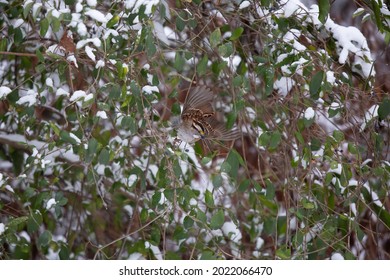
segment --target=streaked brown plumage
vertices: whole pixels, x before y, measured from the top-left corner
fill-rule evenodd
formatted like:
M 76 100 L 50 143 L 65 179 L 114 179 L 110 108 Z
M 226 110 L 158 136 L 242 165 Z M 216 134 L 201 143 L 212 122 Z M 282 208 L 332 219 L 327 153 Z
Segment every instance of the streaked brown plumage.
M 237 130 L 227 130 L 224 124 L 215 119 L 215 114 L 212 103 L 214 97 L 212 92 L 206 86 L 197 86 L 190 91 L 185 101 L 182 112 L 180 125 L 178 129 L 178 137 L 185 142 L 192 143 L 198 141 L 199 139 L 210 140 L 216 140 L 227 141 L 236 139 L 240 136 L 240 132 Z

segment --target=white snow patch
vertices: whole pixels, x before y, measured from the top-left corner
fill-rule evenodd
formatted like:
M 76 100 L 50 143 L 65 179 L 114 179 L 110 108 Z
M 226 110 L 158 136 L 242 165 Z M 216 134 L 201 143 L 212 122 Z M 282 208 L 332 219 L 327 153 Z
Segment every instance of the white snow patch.
M 333 84 L 335 83 L 336 79 L 334 75 L 334 72 L 332 71 L 327 71 L 326 74 L 326 78 L 328 83 Z
M 88 6 L 93 7 L 95 7 L 97 5 L 97 1 L 95 0 L 86 0 L 86 1 L 88 5 Z
M 330 106 L 329 107 L 329 108 L 334 110 L 338 109 L 342 107 L 342 105 L 336 102 L 332 102 Z
M 363 8 L 360 8 L 356 9 L 356 10 L 353 14 L 352 16 L 355 17 L 359 15 L 360 15 L 365 12 L 365 9 Z
M 259 236 L 256 240 L 255 248 L 256 250 L 260 250 L 262 246 L 263 246 L 265 242 L 263 241 L 265 240 L 260 237 Z
M 42 3 L 35 3 L 34 5 L 33 3 L 32 12 L 33 17 L 37 17 L 38 10 L 39 11 L 42 7 Z
M 84 99 L 86 96 L 86 92 L 82 90 L 78 90 L 74 92 L 70 99 L 71 102 L 81 99 Z
M 58 45 L 58 44 L 54 44 L 50 46 L 47 49 L 46 53 L 50 53 L 55 54 L 61 56 L 65 56 L 65 49 L 61 46 Z
M 84 102 L 86 102 L 93 99 L 94 95 L 92 93 L 88 94 L 84 99 Z
M 298 52 L 306 51 L 306 47 L 297 41 L 298 38 L 300 37 L 301 33 L 299 30 L 295 29 L 291 29 L 284 35 L 283 40 L 287 43 L 292 43 L 292 45 L 295 51 Z
M 52 16 L 56 18 L 59 18 L 61 14 L 58 10 L 54 9 L 51 9 L 50 11 Z
M 288 77 L 281 77 L 280 79 L 274 82 L 274 89 L 278 91 L 282 97 L 286 97 L 289 92 L 295 84 L 295 81 Z
M 305 112 L 304 114 L 304 118 L 308 120 L 310 120 L 314 118 L 315 116 L 315 112 L 312 107 L 308 107 Z
M 225 222 L 222 227 L 222 233 L 223 231 L 224 235 L 229 236 L 229 233 L 231 237 L 229 238 L 233 241 L 238 242 L 242 239 L 242 235 L 240 231 L 236 225 L 232 222 L 228 221 L 230 222 Z
M 134 183 L 138 180 L 138 176 L 135 174 L 131 174 L 128 178 L 127 182 L 127 186 L 131 187 L 131 185 L 132 187 Z
M 86 12 L 85 11 L 85 15 L 89 16 L 93 19 L 99 22 L 103 23 L 107 23 L 108 21 L 103 13 L 99 11 L 94 9 L 91 9 Z
M 239 5 L 239 10 L 249 7 L 251 4 L 250 2 L 245 0 L 246 1 L 241 2 L 240 7 Z
M 29 107 L 35 105 L 37 101 L 37 97 L 38 93 L 33 90 L 28 90 L 27 95 L 24 96 L 19 99 L 16 103 L 16 104 L 21 105 L 25 104 Z
M 246 114 L 252 123 L 256 118 L 257 116 L 255 111 L 254 109 L 250 107 L 246 107 L 245 110 L 246 110 Z
M 70 93 L 61 88 L 58 88 L 56 92 L 56 96 L 59 96 L 64 95 L 68 97 L 70 96 Z
M 339 253 L 334 253 L 333 255 L 332 253 L 331 260 L 344 260 L 344 257 Z
M 96 38 L 87 39 L 78 41 L 76 45 L 76 48 L 79 49 L 85 46 L 86 44 L 91 43 L 96 47 L 99 48 L 101 47 L 101 43 L 102 44 L 100 39 L 95 37 Z
M 119 34 L 116 30 L 112 29 L 107 29 L 109 30 L 106 30 L 103 36 L 103 39 L 105 40 L 111 35 L 115 37 L 120 35 Z
M 12 92 L 12 91 L 9 87 L 5 86 L 0 86 L 0 98 L 6 97 L 8 94 Z
M 5 188 L 7 190 L 13 193 L 14 193 L 14 192 L 13 188 L 9 185 L 6 185 Z
M 51 207 L 57 204 L 57 203 L 55 199 L 56 198 L 53 198 L 49 199 L 49 200 L 46 205 L 46 210 L 49 210 L 51 208 L 53 208 Z
M 361 124 L 360 131 L 363 131 L 366 127 L 367 123 L 368 123 L 374 118 L 378 116 L 378 111 L 379 105 L 375 104 L 371 106 L 366 113 L 365 116 L 363 123 Z
M 70 137 L 76 141 L 76 143 L 81 144 L 81 140 L 74 134 L 70 132 L 69 135 Z
M 105 62 L 102 60 L 98 60 L 95 66 L 96 69 L 101 68 L 103 68 L 105 66 Z
M 24 22 L 24 20 L 22 19 L 15 19 L 17 20 L 13 20 L 12 19 L 11 24 L 15 29 L 20 27 Z
M 45 79 L 46 86 L 53 88 L 53 80 L 49 77 L 47 79 L 46 77 L 46 81 Z
M 382 208 L 384 208 L 384 206 L 380 200 L 378 194 L 371 189 L 368 183 L 364 183 L 366 184 L 362 185 L 366 188 L 371 195 L 372 199 L 372 202 L 376 204 L 378 206 Z
M 375 75 L 375 71 L 373 68 L 373 61 L 370 50 L 367 43 L 366 39 L 359 29 L 355 27 L 351 26 L 347 27 L 339 25 L 329 18 L 328 18 L 325 24 L 326 29 L 331 33 L 333 38 L 336 40 L 336 44 L 338 48 L 339 58 L 339 63 L 344 65 L 349 57 L 349 53 L 355 54 L 352 63 L 352 70 L 356 73 L 360 74 L 365 78 Z
M 96 114 L 96 116 L 102 118 L 103 119 L 107 119 L 108 117 L 105 111 L 98 111 Z
M 143 87 L 142 90 L 144 92 L 147 94 L 152 94 L 154 92 L 159 92 L 159 90 L 157 86 L 153 86 L 147 85 Z
M 85 51 L 87 55 L 91 60 L 95 62 L 96 61 L 96 57 L 94 53 L 92 52 L 96 50 L 92 48 L 87 45 L 85 47 Z
M 305 5 L 303 4 L 298 0 L 282 0 L 281 3 L 285 17 L 289 17 L 295 13 L 298 15 L 303 12 L 307 12 L 307 9 Z
M 83 9 L 83 6 L 79 1 L 76 5 L 75 9 L 76 13 L 80 13 Z
M 331 167 L 329 171 L 333 173 L 335 173 L 339 175 L 341 175 L 342 171 L 342 164 L 338 163 L 337 166 L 338 167 L 332 168 Z
M 88 32 L 86 25 L 83 22 L 79 22 L 77 25 L 77 33 L 81 36 L 85 36 L 89 33 Z
M 5 225 L 2 223 L 0 223 L 0 237 L 5 231 Z

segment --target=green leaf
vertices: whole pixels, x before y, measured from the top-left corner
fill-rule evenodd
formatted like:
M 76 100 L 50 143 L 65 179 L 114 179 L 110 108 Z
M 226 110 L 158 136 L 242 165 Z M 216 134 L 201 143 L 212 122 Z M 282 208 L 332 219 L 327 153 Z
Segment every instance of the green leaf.
M 295 132 L 295 137 L 296 137 L 300 144 L 305 145 L 305 141 L 302 134 L 298 131 Z
M 211 33 L 210 38 L 210 44 L 212 48 L 215 48 L 221 41 L 221 32 L 219 28 L 216 29 Z
M 208 57 L 206 54 L 205 56 L 203 56 L 201 60 L 199 62 L 197 66 L 197 72 L 199 76 L 203 76 L 206 72 L 207 71 Z
M 232 33 L 231 37 L 229 39 L 232 41 L 236 40 L 240 37 L 244 30 L 244 28 L 243 27 L 239 27 L 235 29 Z
M 32 213 L 31 214 L 27 222 L 27 230 L 29 233 L 33 233 L 37 231 L 41 225 L 43 221 L 43 218 L 40 212 L 36 210 Z
M 361 15 L 367 11 L 364 9 L 360 9 L 362 10 L 357 10 L 353 13 L 352 18 L 355 18 Z
M 40 33 L 41 37 L 44 37 L 46 34 L 48 30 L 49 26 L 49 22 L 47 18 L 44 18 L 40 23 Z
M 278 249 L 277 248 L 276 255 L 277 257 L 282 260 L 290 260 L 291 258 L 291 249 L 289 248 L 285 248 L 285 246 L 282 247 Z
M 23 34 L 21 30 L 21 28 L 16 28 L 14 31 L 14 41 L 16 45 L 20 45 L 23 41 L 24 37 Z
M 219 229 L 223 226 L 225 219 L 224 213 L 222 209 L 219 209 L 212 217 L 210 223 L 210 228 L 214 230 Z
M 218 76 L 223 69 L 227 66 L 227 62 L 225 61 L 218 60 L 220 61 L 216 61 L 212 63 L 211 67 L 212 71 L 215 75 L 216 76 Z
M 8 228 L 15 228 L 21 224 L 26 222 L 29 218 L 30 217 L 24 216 L 20 217 L 18 217 L 11 220 L 9 222 L 7 225 Z
M 218 175 L 215 175 L 212 179 L 213 186 L 216 188 L 220 188 L 218 187 L 222 186 L 223 180 L 222 176 L 220 174 L 216 174 Z
M 179 32 L 183 31 L 185 27 L 185 22 L 182 18 L 182 14 L 178 13 L 180 14 L 176 17 L 176 27 Z
M 314 209 L 315 207 L 315 205 L 311 202 L 307 200 L 306 200 L 302 202 L 304 208 L 308 210 Z
M 113 16 L 107 23 L 106 26 L 107 28 L 111 28 L 116 25 L 119 21 L 120 17 L 117 15 Z
M 76 140 L 70 136 L 69 132 L 64 130 L 61 130 L 59 135 L 61 140 L 65 142 L 73 144 L 77 144 Z
M 201 161 L 202 164 L 204 165 L 208 164 L 211 160 L 211 158 L 207 157 L 203 157 Z
M 333 132 L 333 136 L 334 138 L 337 142 L 338 143 L 339 143 L 344 140 L 345 137 L 343 132 L 338 130 L 336 130 Z
M 148 58 L 152 58 L 154 54 L 155 54 L 157 50 L 156 45 L 153 38 L 152 34 L 148 34 L 145 41 L 146 47 L 146 51 Z
M 371 4 L 375 19 L 378 30 L 382 33 L 384 31 L 384 27 L 382 22 L 381 17 L 382 14 L 380 8 L 381 10 L 381 8 L 377 0 L 371 0 Z
M 68 246 L 66 244 L 62 244 L 61 247 L 59 254 L 60 261 L 61 260 L 69 260 L 69 256 L 70 254 Z
M 233 78 L 233 85 L 234 87 L 238 87 L 242 84 L 243 80 L 242 76 L 240 75 L 236 76 Z
M 38 48 L 37 50 L 36 48 L 36 54 L 39 61 L 39 62 L 44 63 L 45 60 L 43 55 Z
M 95 138 L 91 138 L 88 143 L 88 146 L 86 156 L 86 162 L 89 163 L 90 163 L 95 156 L 97 151 L 98 146 L 98 142 Z
M 38 241 L 38 246 L 42 247 L 46 246 L 51 242 L 52 238 L 52 237 L 51 233 L 47 230 L 46 230 L 39 236 Z
M 259 144 L 264 147 L 268 147 L 268 146 L 270 142 L 271 137 L 271 133 L 267 131 L 265 132 L 264 132 L 260 135 L 259 140 Z
M 311 79 L 309 87 L 310 95 L 313 99 L 317 99 L 319 98 L 319 94 L 323 79 L 324 75 L 324 72 L 322 71 L 318 71 Z
M 108 164 L 110 159 L 110 155 L 109 151 L 105 148 L 103 148 L 100 153 L 99 156 L 98 160 L 100 164 L 106 165 Z
M 236 180 L 237 178 L 238 173 L 239 165 L 244 165 L 244 163 L 240 155 L 233 149 L 229 152 L 229 154 L 227 158 L 224 163 L 228 163 L 229 164 L 225 167 L 224 168 L 229 175 L 234 179 Z M 221 172 L 222 170 L 222 165 L 221 167 Z
M 203 251 L 201 255 L 200 260 L 215 260 L 217 259 L 214 254 L 214 253 L 208 250 L 204 251 Z
M 58 32 L 61 26 L 61 23 L 59 19 L 55 17 L 53 17 L 51 21 L 51 24 L 53 32 Z
M 364 187 L 361 190 L 362 193 L 366 204 L 370 206 L 370 208 L 374 210 L 375 213 L 381 221 L 385 224 L 387 228 L 390 228 L 390 214 L 385 208 L 378 205 L 377 202 L 373 201 L 373 199 L 372 195 L 368 189 Z
M 275 70 L 273 67 L 267 67 L 267 68 L 264 73 L 265 90 L 266 96 L 268 96 L 272 93 L 274 84 L 274 80 Z
M 173 170 L 176 177 L 176 178 L 180 178 L 182 175 L 182 171 L 181 167 L 177 158 L 173 161 Z
M 179 226 L 176 226 L 175 230 L 173 234 L 173 239 L 177 241 L 178 241 L 188 238 L 188 236 L 186 232 L 187 231 L 184 231 L 183 227 Z
M 158 206 L 158 205 L 161 200 L 161 192 L 159 191 L 157 191 L 153 194 L 152 199 L 152 206 L 154 207 Z
M 246 179 L 242 181 L 239 186 L 238 191 L 241 192 L 245 192 L 248 188 L 250 184 L 250 179 Z
M 215 206 L 214 203 L 213 194 L 208 190 L 206 190 L 205 195 L 205 202 L 207 206 L 207 207 L 212 208 L 216 207 Z
M 266 181 L 266 187 L 267 185 L 266 192 L 266 199 L 271 200 L 273 200 L 275 197 L 275 193 L 276 189 L 274 185 L 268 178 Z
M 156 226 L 155 226 L 153 227 L 152 228 L 151 234 L 151 238 L 150 240 L 153 245 L 158 246 L 161 240 L 161 233 L 160 229 Z
M 186 61 L 185 60 L 182 55 L 178 52 L 176 52 L 174 66 L 175 69 L 179 72 L 183 71 L 184 66 Z
M 114 86 L 113 84 L 109 91 L 109 98 L 110 100 L 114 100 L 118 99 L 121 95 L 121 88 L 120 86 L 115 84 Z
M 165 189 L 164 191 L 164 195 L 167 200 L 171 202 L 175 201 L 175 191 L 171 189 Z
M 234 50 L 232 42 L 228 42 L 218 47 L 218 51 L 221 56 L 226 58 L 227 57 L 231 56 L 233 54 Z
M 6 38 L 1 38 L 0 41 L 0 51 L 6 51 L 8 43 Z
M 379 106 L 378 111 L 378 116 L 380 120 L 384 120 L 389 116 L 390 112 L 390 101 L 389 99 L 385 99 Z
M 140 213 L 140 219 L 142 223 L 145 223 L 149 217 L 148 209 L 143 208 Z
M 32 1 L 26 5 L 25 6 L 23 12 L 23 17 L 26 19 L 31 10 L 32 7 L 34 3 L 34 1 Z
M 221 165 L 221 172 L 229 173 L 232 168 L 229 163 L 225 161 L 225 163 L 224 161 Z
M 185 229 L 188 229 L 192 227 L 194 223 L 194 221 L 190 216 L 186 216 L 183 221 L 183 225 Z
M 330 6 L 329 0 L 319 0 L 319 15 L 318 19 L 323 23 L 325 23 L 327 18 L 328 18 Z
M 275 150 L 280 143 L 281 139 L 281 133 L 278 131 L 276 131 L 272 133 L 270 140 L 270 144 L 269 148 L 273 150 L 274 148 Z
M 206 223 L 207 219 L 207 217 L 205 213 L 203 211 L 199 210 L 198 210 L 196 218 L 199 220 L 200 224 L 199 226 L 203 226 L 202 223 Z
M 130 116 L 126 116 L 122 118 L 121 123 L 122 128 L 126 130 L 130 130 L 131 133 L 136 133 L 137 131 L 137 126 L 134 118 Z

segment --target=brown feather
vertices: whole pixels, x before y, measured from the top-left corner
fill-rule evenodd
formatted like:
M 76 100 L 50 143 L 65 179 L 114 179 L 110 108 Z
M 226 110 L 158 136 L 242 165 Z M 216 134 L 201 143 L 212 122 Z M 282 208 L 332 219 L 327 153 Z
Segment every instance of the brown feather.
M 200 138 L 204 140 L 211 139 L 226 141 L 234 140 L 238 138 L 241 134 L 239 130 L 227 130 L 224 124 L 215 119 L 215 113 L 212 104 L 214 97 L 212 92 L 204 86 L 199 86 L 192 89 L 187 96 L 183 108 L 181 119 L 186 130 L 180 130 L 184 133 L 184 137 L 188 137 L 191 138 L 192 133 L 199 134 Z

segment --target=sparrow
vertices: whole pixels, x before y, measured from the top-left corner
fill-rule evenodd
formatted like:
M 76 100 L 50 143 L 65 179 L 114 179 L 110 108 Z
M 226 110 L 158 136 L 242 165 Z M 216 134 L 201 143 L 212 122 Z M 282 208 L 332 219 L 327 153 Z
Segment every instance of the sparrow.
M 177 125 L 176 123 L 177 131 L 177 136 L 183 141 L 189 143 L 193 143 L 199 140 L 213 140 L 228 141 L 237 139 L 241 134 L 238 129 L 231 130 L 227 130 L 225 124 L 218 121 L 215 117 L 215 112 L 212 104 L 214 96 L 210 89 L 205 86 L 196 86 L 188 94 L 184 103 L 180 118 Z

